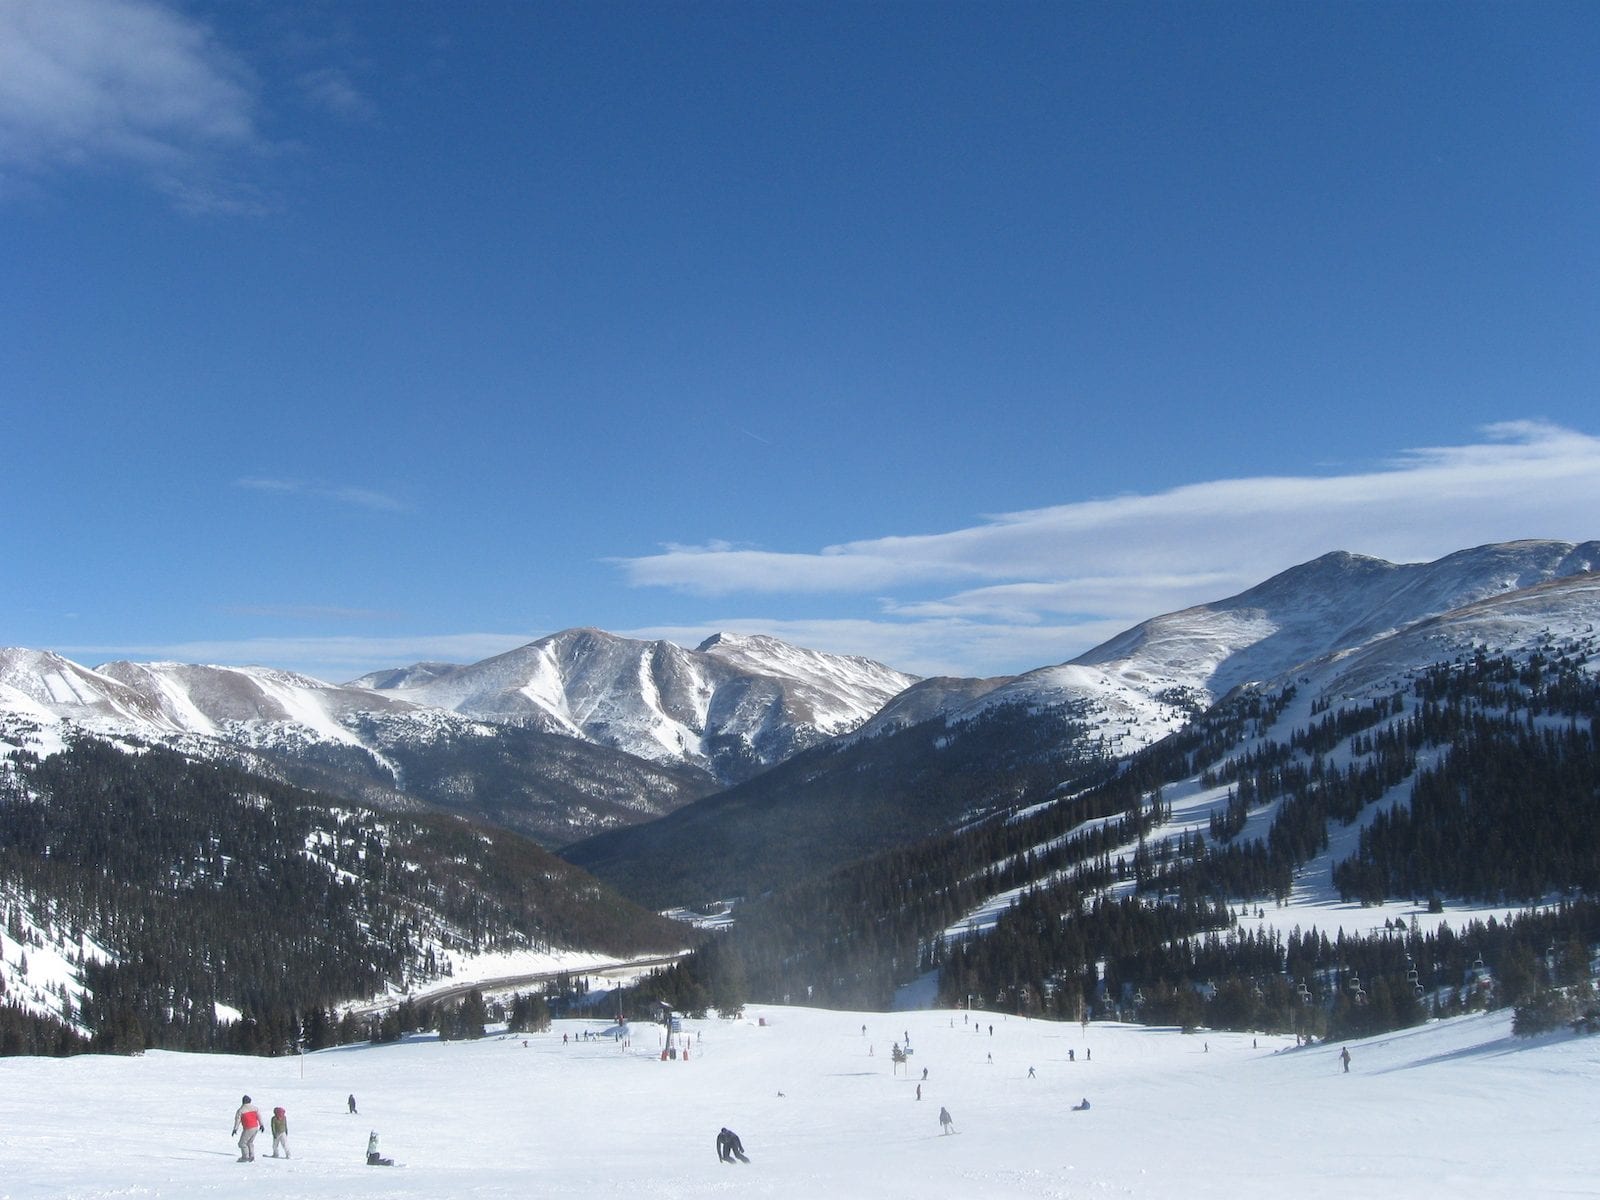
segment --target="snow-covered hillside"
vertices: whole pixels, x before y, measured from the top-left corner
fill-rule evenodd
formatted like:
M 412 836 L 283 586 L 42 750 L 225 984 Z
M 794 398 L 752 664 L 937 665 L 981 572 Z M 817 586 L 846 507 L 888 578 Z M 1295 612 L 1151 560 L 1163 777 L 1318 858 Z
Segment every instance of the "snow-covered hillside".
M 1076 705 L 1090 716 L 1110 753 L 1128 754 L 1178 729 L 1195 713 L 1244 683 L 1278 684 L 1317 664 L 1323 688 L 1337 686 L 1336 676 L 1358 668 L 1367 674 L 1417 669 L 1450 656 L 1475 638 L 1491 640 L 1536 613 L 1546 629 L 1578 628 L 1595 618 L 1583 578 L 1600 567 L 1600 544 L 1528 540 L 1463 550 L 1431 563 L 1399 564 L 1338 551 L 1285 571 L 1236 596 L 1149 619 L 1070 661 L 974 687 L 974 681 L 931 680 L 899 697 L 858 732 L 863 737 L 937 714 L 957 723 L 995 704 Z
M 308 1200 L 563 1197 L 579 1200 L 621 1196 L 913 1199 L 955 1195 L 1010 1200 L 1116 1195 L 1151 1200 L 1342 1200 L 1359 1196 L 1514 1198 L 1591 1195 L 1590 1081 L 1600 1067 L 1600 1039 L 1558 1034 L 1527 1041 L 1511 1038 L 1508 1013 L 1458 1018 L 1349 1044 L 1351 1071 L 1341 1071 L 1338 1043 L 1295 1048 L 1291 1037 L 1101 1025 L 1054 1024 L 985 1012 L 859 1013 L 752 1005 L 739 1020 L 686 1020 L 678 1039 L 689 1055 L 663 1061 L 661 1027 L 634 1022 L 614 1041 L 604 1020 L 559 1020 L 549 1032 L 443 1044 L 433 1038 L 270 1059 L 149 1052 L 142 1056 L 0 1060 L 0 1154 L 8 1197 L 297 1197 Z M 274 1160 L 263 1136 L 254 1163 L 239 1163 L 229 1125 L 245 1092 L 265 1112 L 286 1108 L 290 1158 Z M 738 1134 L 751 1162 L 722 1165 L 712 1143 L 724 1125 Z M 372 1132 L 397 1167 L 366 1167 L 363 1155 Z M 889 1056 L 892 1042 L 910 1041 L 911 1061 L 897 1072 Z M 940 1134 L 940 1108 L 952 1115 L 954 1133 Z
M 1326 720 L 1387 704 L 1387 716 L 1353 725 L 1350 734 L 1293 755 L 1290 762 L 1308 764 L 1314 756 L 1335 772 L 1372 762 L 1370 736 L 1405 721 L 1420 705 L 1413 686 L 1432 667 L 1503 658 L 1520 665 L 1561 658 L 1592 679 L 1600 668 L 1600 573 L 1563 576 L 1486 598 L 1302 664 L 1261 691 L 1281 701 L 1268 728 L 1248 731 L 1202 770 L 1181 771 L 1159 782 L 1162 816 L 1143 834 L 1102 851 L 1113 866 L 1129 867 L 1141 851 L 1181 853 L 1184 838 L 1215 834 L 1211 822 L 1227 814 L 1237 786 L 1226 765 L 1286 744 Z M 1409 803 L 1414 775 L 1400 775 L 1348 822 L 1329 822 L 1326 843 L 1295 870 L 1293 888 L 1276 903 L 1224 897 L 1238 913 L 1241 932 L 1274 932 L 1285 939 L 1295 930 L 1359 936 L 1416 922 L 1460 930 L 1473 921 L 1506 921 L 1530 905 L 1447 898 L 1438 914 L 1425 914 L 1411 898 L 1361 903 L 1340 894 L 1333 868 L 1356 853 L 1363 832 L 1377 815 Z M 952 941 L 989 929 L 1025 891 L 1072 873 L 1066 870 L 996 892 L 957 917 L 943 932 Z M 1253 810 L 1227 842 L 1266 842 L 1279 809 L 1276 799 Z M 1555 729 L 1592 724 L 1587 716 L 1556 712 L 1528 718 Z M 1423 748 L 1414 766 L 1434 768 L 1448 751 L 1444 746 Z M 1137 895 L 1134 878 L 1126 875 L 1103 891 L 1108 896 Z M 1042 857 L 1065 839 L 1059 837 L 1029 848 Z M 1076 836 L 1103 822 L 1097 819 L 1071 831 Z M 1035 809 L 1014 814 L 1013 822 L 1027 818 Z M 1363 734 L 1367 739 L 1365 751 L 1355 744 Z
M 594 741 L 652 761 L 695 764 L 725 782 L 743 778 L 800 750 L 857 727 L 916 678 L 868 660 L 801 649 L 769 637 L 716 635 L 691 651 L 670 642 L 627 639 L 593 629 L 574 628 L 481 662 L 452 668 L 430 663 L 366 676 L 353 683 L 381 695 L 497 723 L 520 724 Z

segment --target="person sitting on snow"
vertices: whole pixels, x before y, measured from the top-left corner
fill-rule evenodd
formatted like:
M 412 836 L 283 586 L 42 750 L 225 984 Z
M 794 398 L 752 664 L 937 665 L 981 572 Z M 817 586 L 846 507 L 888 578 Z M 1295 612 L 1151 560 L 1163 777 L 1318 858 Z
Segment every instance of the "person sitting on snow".
M 382 1166 L 394 1166 L 393 1159 L 381 1156 L 379 1149 L 378 1136 L 376 1131 L 371 1131 L 369 1138 L 366 1159 L 367 1165 Z

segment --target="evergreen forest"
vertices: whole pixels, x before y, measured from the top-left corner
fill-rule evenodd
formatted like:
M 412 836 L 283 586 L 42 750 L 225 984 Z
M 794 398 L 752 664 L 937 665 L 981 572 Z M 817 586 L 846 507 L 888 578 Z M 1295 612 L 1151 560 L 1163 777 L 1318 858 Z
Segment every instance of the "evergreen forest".
M 66 945 L 86 990 L 77 1012 L 63 989 L 64 1022 L 40 1015 L 19 996 L 0 996 L 0 1053 L 56 1053 L 87 1049 L 127 1052 L 151 1047 L 266 1053 L 378 1033 L 377 1023 L 333 1018 L 335 1006 L 440 974 L 445 952 L 573 946 L 627 955 L 678 950 L 685 944 L 685 928 L 634 906 L 519 835 L 435 813 L 366 809 L 217 763 L 197 761 L 159 747 L 127 747 L 84 736 L 49 757 L 16 754 L 0 777 L 0 895 L 9 954 L 39 953 L 44 944 Z

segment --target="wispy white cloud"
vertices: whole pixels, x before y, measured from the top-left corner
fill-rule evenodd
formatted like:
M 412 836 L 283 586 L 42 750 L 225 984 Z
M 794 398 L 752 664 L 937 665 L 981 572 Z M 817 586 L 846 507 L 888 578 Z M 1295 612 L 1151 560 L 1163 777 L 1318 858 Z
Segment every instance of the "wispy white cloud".
M 647 626 L 619 632 L 628 637 L 668 640 L 690 648 L 714 633 L 768 634 L 794 644 L 838 654 L 863 656 L 916 675 L 969 677 L 1002 674 L 1058 662 L 1071 655 L 1062 653 L 1062 646 L 1088 648 L 1125 629 L 1127 621 L 1085 619 L 1081 621 L 1020 624 L 933 617 L 911 620 L 860 618 L 771 618 L 743 616 L 709 620 L 704 623 Z
M 327 682 L 341 683 L 378 670 L 425 661 L 472 663 L 513 649 L 541 635 L 481 633 L 457 633 L 440 635 L 356 636 L 265 636 L 252 638 L 196 640 L 167 643 L 120 645 L 63 645 L 58 651 L 84 664 L 97 664 L 115 659 L 166 660 L 217 665 L 261 665 L 297 671 Z
M 377 113 L 376 107 L 366 94 L 360 90 L 346 71 L 338 67 L 325 66 L 303 72 L 296 81 L 307 102 L 346 120 L 363 122 L 374 119 Z
M 257 491 L 305 496 L 381 511 L 405 512 L 411 510 L 408 504 L 386 493 L 371 489 L 345 485 L 328 485 L 291 478 L 261 477 L 242 477 L 234 482 L 240 488 Z
M 827 546 L 812 552 L 781 552 L 717 543 L 667 546 L 661 553 L 618 561 L 630 584 L 721 597 L 739 594 L 857 596 L 876 613 L 855 622 L 799 623 L 823 636 L 809 644 L 870 655 L 919 673 L 948 669 L 975 674 L 1064 660 L 1126 626 L 1156 614 L 1227 596 L 1297 563 L 1338 548 L 1399 561 L 1427 561 L 1467 546 L 1526 537 L 1584 540 L 1600 535 L 1600 438 L 1540 422 L 1520 421 L 1490 426 L 1475 444 L 1411 449 L 1368 469 L 1328 475 L 1231 479 L 992 516 L 968 528 L 922 536 L 890 536 Z
M 225 611 L 231 616 L 257 617 L 282 620 L 360 622 L 365 623 L 395 619 L 398 614 L 379 610 L 327 605 L 254 604 L 229 606 Z
M 0 4 L 0 177 L 35 178 L 62 169 L 129 169 L 186 212 L 258 211 L 265 205 L 257 189 L 230 174 L 231 155 L 263 149 L 257 122 L 257 83 L 251 71 L 200 23 L 171 6 L 148 0 L 7 0 Z

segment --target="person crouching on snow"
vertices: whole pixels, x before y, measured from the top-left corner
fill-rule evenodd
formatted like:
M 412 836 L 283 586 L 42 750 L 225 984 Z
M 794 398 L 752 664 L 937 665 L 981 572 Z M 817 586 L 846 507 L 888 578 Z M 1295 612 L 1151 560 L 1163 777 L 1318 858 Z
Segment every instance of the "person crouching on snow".
M 741 1140 L 737 1134 L 725 1127 L 719 1131 L 716 1141 L 719 1160 L 729 1163 L 736 1161 L 748 1163 L 749 1159 L 745 1155 Z

